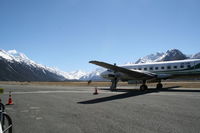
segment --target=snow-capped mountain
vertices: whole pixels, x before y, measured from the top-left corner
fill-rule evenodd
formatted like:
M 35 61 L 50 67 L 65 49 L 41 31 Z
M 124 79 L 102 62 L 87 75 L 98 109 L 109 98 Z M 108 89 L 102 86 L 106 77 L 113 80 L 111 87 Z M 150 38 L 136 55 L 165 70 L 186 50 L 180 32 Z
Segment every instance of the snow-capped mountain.
M 17 52 L 16 50 L 4 51 L 6 50 L 0 50 L 0 80 L 19 81 L 60 81 L 65 80 L 65 77 L 62 75 L 57 71 L 52 68 L 44 66 L 45 65 L 38 64 L 35 62 L 29 59 L 25 54 Z
M 102 72 L 106 70 L 107 69 L 102 68 L 98 68 L 93 71 L 89 73 L 88 73 L 80 78 L 80 80 L 89 80 L 98 81 L 102 81 L 106 79 L 103 79 L 100 75 Z
M 22 76 L 19 80 L 26 81 L 37 81 L 37 80 L 41 81 L 54 81 L 73 80 L 78 80 L 84 76 L 88 75 L 88 73 L 80 70 L 75 71 L 71 72 L 66 72 L 62 71 L 57 68 L 48 67 L 41 64 L 39 64 L 30 59 L 24 54 L 16 51 L 17 50 L 11 50 L 7 51 L 3 50 L 0 50 L 0 61 L 2 61 L 2 64 L 1 62 L 0 67 L 8 67 L 5 69 L 10 68 L 7 66 L 10 66 L 11 67 L 9 72 L 3 71 L 5 72 L 0 73 L 0 76 L 2 73 L 6 73 L 9 75 L 14 75 L 12 74 L 16 72 L 18 73 L 18 77 Z M 12 77 L 16 77 L 16 75 L 14 76 L 12 76 L 8 78 L 4 75 L 0 77 L 5 77 L 2 79 L 0 78 L 0 80 L 14 80 L 14 78 L 10 78 Z M 19 68 L 24 68 L 29 69 L 22 73 L 20 72 L 18 72 Z M 47 73 L 50 73 L 55 76 L 53 77 L 56 79 L 51 79 L 51 78 L 48 80 L 47 76 L 48 78 L 49 74 Z M 44 78 L 46 75 L 46 78 L 45 80 L 41 78 L 43 74 Z M 39 77 L 35 76 L 37 75 L 36 73 L 38 72 L 39 74 L 40 72 Z M 19 67 L 15 68 L 13 67 L 17 65 Z M 33 74 L 35 78 L 31 77 Z M 27 78 L 27 73 L 29 73 L 28 76 Z M 23 74 L 23 77 L 22 75 L 20 74 Z M 37 70 L 37 72 L 35 71 Z M 32 71 L 32 74 L 31 73 Z
M 21 81 L 54 81 L 75 80 L 92 80 L 101 81 L 106 80 L 101 77 L 100 76 L 100 72 L 101 73 L 106 70 L 106 69 L 99 67 L 93 71 L 89 72 L 85 72 L 80 70 L 71 72 L 65 72 L 60 70 L 56 68 L 48 67 L 41 64 L 39 64 L 28 58 L 25 54 L 18 52 L 15 50 L 11 50 L 7 51 L 3 50 L 0 50 L 0 80 Z M 159 52 L 145 56 L 139 59 L 134 63 L 127 63 L 129 64 L 133 64 L 146 63 L 164 61 L 179 60 L 191 58 L 196 59 L 200 59 L 200 53 L 195 54 L 193 55 L 187 56 L 177 49 L 173 49 L 163 53 L 164 52 Z
M 27 62 L 29 65 L 29 63 L 34 64 L 34 62 L 29 59 L 25 54 L 18 52 L 15 50 L 11 50 L 7 51 L 8 54 L 13 57 L 13 60 L 15 60 L 19 62 Z M 5 51 L 4 50 L 4 52 L 5 52 Z
M 196 59 L 200 59 L 200 51 L 199 53 L 192 55 L 191 58 Z
M 134 63 L 136 64 L 145 63 L 149 63 L 153 62 L 164 55 L 166 53 L 160 52 L 156 52 L 158 53 L 148 55 L 139 59 Z
M 57 71 L 61 73 L 60 74 L 64 76 L 66 79 L 71 80 L 78 80 L 82 77 L 88 74 L 88 73 L 81 70 L 74 71 L 72 72 L 64 72 L 59 70 Z
M 188 59 L 189 57 L 182 53 L 180 50 L 176 49 L 171 49 L 173 50 L 169 50 L 165 53 L 161 53 L 157 52 L 156 54 L 151 54 L 141 58 L 135 62 L 135 64 L 146 63 L 154 62 L 167 61 L 179 60 Z
M 187 59 L 190 57 L 188 57 L 179 50 L 177 49 L 171 49 L 173 50 L 169 50 L 163 55 L 159 58 L 154 61 L 157 62 L 162 61 L 166 61 L 181 60 Z

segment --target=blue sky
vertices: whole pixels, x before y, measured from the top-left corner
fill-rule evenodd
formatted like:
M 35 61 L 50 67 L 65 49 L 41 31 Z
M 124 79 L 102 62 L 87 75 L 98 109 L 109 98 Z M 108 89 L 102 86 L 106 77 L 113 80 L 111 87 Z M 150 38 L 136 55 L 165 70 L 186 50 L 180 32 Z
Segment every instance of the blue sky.
M 65 71 L 81 70 L 90 71 L 97 67 L 87 62 L 91 60 L 97 60 L 120 64 L 128 62 L 134 62 L 140 57 L 159 51 L 164 52 L 169 49 L 176 48 L 187 54 L 192 54 L 200 52 L 200 0 L 0 0 L 0 49 L 8 50 L 13 49 L 25 53 L 28 57 L 37 62 L 49 66 L 53 66 Z

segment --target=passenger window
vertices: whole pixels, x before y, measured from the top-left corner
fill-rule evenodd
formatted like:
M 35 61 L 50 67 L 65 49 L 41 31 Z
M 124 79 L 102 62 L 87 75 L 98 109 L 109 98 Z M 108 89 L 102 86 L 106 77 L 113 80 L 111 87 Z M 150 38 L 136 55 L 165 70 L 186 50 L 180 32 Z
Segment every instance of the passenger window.
M 147 70 L 147 68 L 144 68 L 144 70 Z
M 183 64 L 182 66 L 181 64 L 180 68 L 184 68 Z
M 150 70 L 153 70 L 153 67 L 150 67 Z
M 171 69 L 171 66 L 167 66 L 167 69 Z
M 158 67 L 155 67 L 155 70 L 158 70 Z
M 189 68 L 192 66 L 190 65 L 186 66 Z
M 177 69 L 177 66 L 174 66 L 174 69 Z
M 138 68 L 138 70 L 141 70 L 141 68 Z
M 161 69 L 165 69 L 166 68 L 162 66 Z

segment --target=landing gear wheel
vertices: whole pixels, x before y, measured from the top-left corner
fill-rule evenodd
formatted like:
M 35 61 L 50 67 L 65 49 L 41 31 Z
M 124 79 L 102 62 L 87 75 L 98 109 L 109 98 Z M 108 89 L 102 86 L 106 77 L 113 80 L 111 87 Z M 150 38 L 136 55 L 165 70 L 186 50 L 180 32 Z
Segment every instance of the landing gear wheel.
M 160 83 L 158 83 L 156 87 L 158 89 L 162 89 L 163 87 L 164 86 Z
M 147 85 L 141 85 L 140 88 L 141 91 L 143 91 L 148 89 Z

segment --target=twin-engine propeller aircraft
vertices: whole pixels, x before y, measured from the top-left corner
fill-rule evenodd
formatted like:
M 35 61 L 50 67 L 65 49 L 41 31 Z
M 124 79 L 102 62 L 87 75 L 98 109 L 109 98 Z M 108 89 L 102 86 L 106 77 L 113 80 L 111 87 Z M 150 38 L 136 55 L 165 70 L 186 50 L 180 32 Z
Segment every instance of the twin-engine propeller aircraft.
M 125 81 L 129 81 L 127 82 L 132 83 L 135 81 L 142 81 L 142 85 L 140 86 L 140 90 L 144 90 L 148 89 L 148 86 L 146 85 L 146 81 L 154 81 L 158 82 L 157 87 L 155 88 L 159 89 L 163 88 L 163 85 L 161 84 L 161 80 L 178 78 L 180 79 L 187 78 L 199 78 L 200 76 L 200 59 L 190 59 L 186 60 L 170 61 L 141 64 L 135 64 L 120 66 L 116 66 L 116 64 L 112 65 L 104 62 L 96 61 L 92 61 L 88 62 L 91 63 L 108 69 L 108 70 L 100 74 L 103 78 L 111 80 L 112 84 L 110 88 L 111 89 L 116 89 L 118 80 Z

